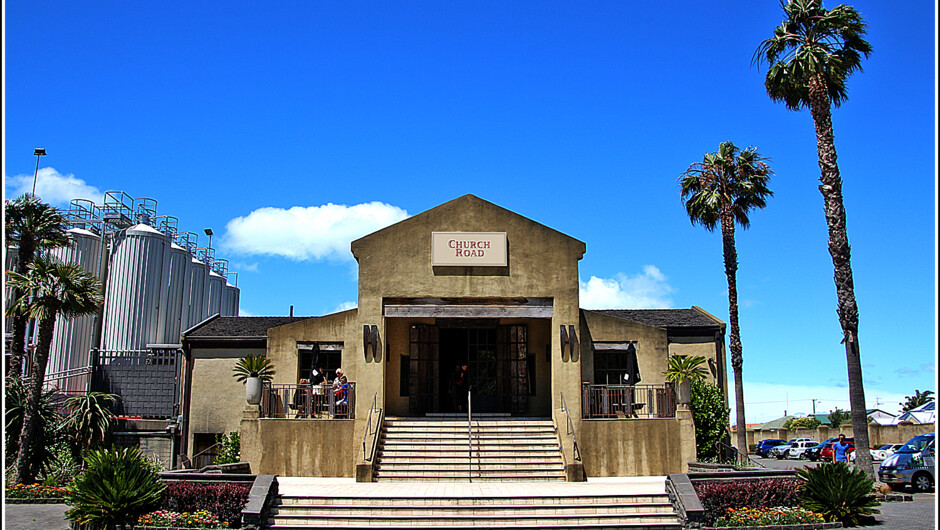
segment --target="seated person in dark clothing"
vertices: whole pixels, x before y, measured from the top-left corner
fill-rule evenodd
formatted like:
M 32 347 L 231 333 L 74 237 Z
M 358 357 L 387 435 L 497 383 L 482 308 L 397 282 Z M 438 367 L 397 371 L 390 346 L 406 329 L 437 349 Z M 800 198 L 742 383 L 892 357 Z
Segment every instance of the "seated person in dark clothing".
M 295 417 L 308 417 L 308 406 L 310 398 L 309 393 L 310 395 L 309 379 L 300 379 L 299 382 L 298 387 L 295 391 L 292 403 L 292 409 L 295 409 L 296 413 Z

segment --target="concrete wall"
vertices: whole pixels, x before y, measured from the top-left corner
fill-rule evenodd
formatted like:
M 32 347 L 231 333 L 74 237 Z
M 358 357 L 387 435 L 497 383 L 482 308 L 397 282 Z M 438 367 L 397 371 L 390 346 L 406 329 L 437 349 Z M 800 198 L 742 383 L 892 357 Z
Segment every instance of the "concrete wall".
M 594 368 L 592 348 L 593 342 L 636 341 L 637 355 L 641 380 L 639 384 L 644 385 L 664 384 L 665 379 L 662 373 L 666 368 L 666 361 L 668 354 L 667 331 L 664 329 L 628 321 L 585 309 L 582 313 L 581 328 L 583 357 L 581 361 L 581 381 L 594 382 Z
M 267 333 L 267 357 L 273 361 L 276 372 L 272 384 L 297 384 L 299 377 L 299 355 L 297 342 L 319 341 L 326 342 L 344 342 L 341 364 L 348 381 L 357 381 L 357 372 L 358 360 L 355 356 L 361 348 L 362 336 L 361 328 L 355 334 L 357 319 L 357 311 L 354 309 L 320 317 L 314 317 L 269 329 Z
M 244 383 L 237 382 L 232 371 L 238 359 L 249 354 L 265 354 L 262 348 L 192 348 L 190 361 L 192 365 L 192 387 L 189 406 L 189 422 L 187 436 L 188 457 L 193 457 L 193 439 L 195 433 L 228 433 L 238 429 L 242 418 L 242 412 L 246 403 Z
M 607 419 L 582 420 L 578 440 L 583 460 L 586 477 L 624 476 L 654 476 L 687 472 L 689 462 L 695 461 L 695 446 L 694 427 L 690 412 L 677 410 L 677 419 L 635 419 L 629 420 Z
M 883 425 L 872 423 L 868 425 L 869 441 L 872 447 L 876 448 L 881 445 L 895 443 L 904 443 L 918 435 L 936 431 L 936 424 L 916 424 L 903 422 L 896 425 Z M 843 434 L 847 437 L 854 437 L 852 425 L 844 425 L 834 429 L 826 426 L 821 426 L 816 429 L 802 429 L 789 430 L 785 429 L 761 431 L 748 431 L 747 436 L 749 447 L 762 440 L 771 439 L 782 439 L 787 440 L 799 437 L 807 437 L 820 441 Z
M 258 419 L 248 418 L 241 421 L 241 459 L 250 463 L 251 474 L 272 474 L 290 476 L 354 477 L 356 459 L 361 459 L 361 439 L 354 438 L 355 420 L 304 420 L 282 419 Z

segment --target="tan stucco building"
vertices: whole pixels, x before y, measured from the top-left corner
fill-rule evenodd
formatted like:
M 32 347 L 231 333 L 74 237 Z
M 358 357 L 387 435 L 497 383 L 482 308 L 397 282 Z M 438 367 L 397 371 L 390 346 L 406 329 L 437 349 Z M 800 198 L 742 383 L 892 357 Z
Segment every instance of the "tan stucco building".
M 368 461 L 367 440 L 378 418 L 467 413 L 464 392 L 470 390 L 472 412 L 551 418 L 555 423 L 570 476 L 655 475 L 682 471 L 694 457 L 694 430 L 688 410 L 675 404 L 674 395 L 662 376 L 668 355 L 704 355 L 713 380 L 725 391 L 724 323 L 701 309 L 633 310 L 581 310 L 578 263 L 586 251 L 585 243 L 477 197 L 468 194 L 352 242 L 351 248 L 359 266 L 358 308 L 320 317 L 216 317 L 186 332 L 184 339 L 187 362 L 184 401 L 187 453 L 190 458 L 205 449 L 212 435 L 240 428 L 243 460 L 250 461 L 254 472 L 293 475 L 355 476 Z M 339 365 L 355 388 L 343 416 L 295 418 L 282 399 L 280 408 L 245 409 L 244 388 L 231 377 L 231 367 L 238 356 L 264 351 L 277 370 L 272 387 L 287 388 L 322 367 L 331 376 Z M 466 367 L 464 387 L 454 381 L 461 367 Z

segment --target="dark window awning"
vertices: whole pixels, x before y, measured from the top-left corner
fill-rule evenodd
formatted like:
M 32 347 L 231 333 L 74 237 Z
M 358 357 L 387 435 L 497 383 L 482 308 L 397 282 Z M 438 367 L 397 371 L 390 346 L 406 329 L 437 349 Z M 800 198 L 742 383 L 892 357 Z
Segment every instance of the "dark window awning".
M 553 314 L 553 300 L 549 298 L 514 298 L 484 299 L 464 298 L 458 299 L 436 298 L 424 298 L 420 299 L 390 299 L 385 301 L 383 316 L 390 318 L 551 318 Z

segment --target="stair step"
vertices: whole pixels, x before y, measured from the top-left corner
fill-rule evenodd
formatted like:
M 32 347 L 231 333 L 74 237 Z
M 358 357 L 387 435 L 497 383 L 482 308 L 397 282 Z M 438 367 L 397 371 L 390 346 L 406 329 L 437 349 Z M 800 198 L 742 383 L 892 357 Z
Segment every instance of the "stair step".
M 600 494 L 559 496 L 552 490 L 541 495 L 532 495 L 509 497 L 461 497 L 457 496 L 435 497 L 387 497 L 381 496 L 359 497 L 350 497 L 319 495 L 278 495 L 277 502 L 281 505 L 296 505 L 326 507 L 339 505 L 344 506 L 359 506 L 360 508 L 409 506 L 415 509 L 430 507 L 502 507 L 535 506 L 546 507 L 560 505 L 607 505 L 626 506 L 651 504 L 656 505 L 664 505 L 669 503 L 668 497 L 665 493 L 659 494 Z
M 391 516 L 409 515 L 415 517 L 427 515 L 439 517 L 444 516 L 493 515 L 533 515 L 574 516 L 597 514 L 607 515 L 616 514 L 673 514 L 672 505 L 667 502 L 659 504 L 641 504 L 625 506 L 617 504 L 595 504 L 591 505 L 565 504 L 558 504 L 546 506 L 536 505 L 466 506 L 456 507 L 400 505 L 394 506 L 335 505 L 329 506 L 283 505 L 272 508 L 271 515 L 320 515 Z
M 472 524 L 480 526 L 503 525 L 550 526 L 558 524 L 575 524 L 616 525 L 636 523 L 673 523 L 677 521 L 675 514 L 671 513 L 615 513 L 613 514 L 589 514 L 574 516 L 543 514 L 503 514 L 433 515 L 422 516 L 406 515 L 336 515 L 322 514 L 313 516 L 299 515 L 274 515 L 268 519 L 271 525 L 294 525 L 301 523 L 319 527 L 347 527 L 357 525 L 383 526 L 391 525 L 421 527 L 438 525 L 445 526 Z

